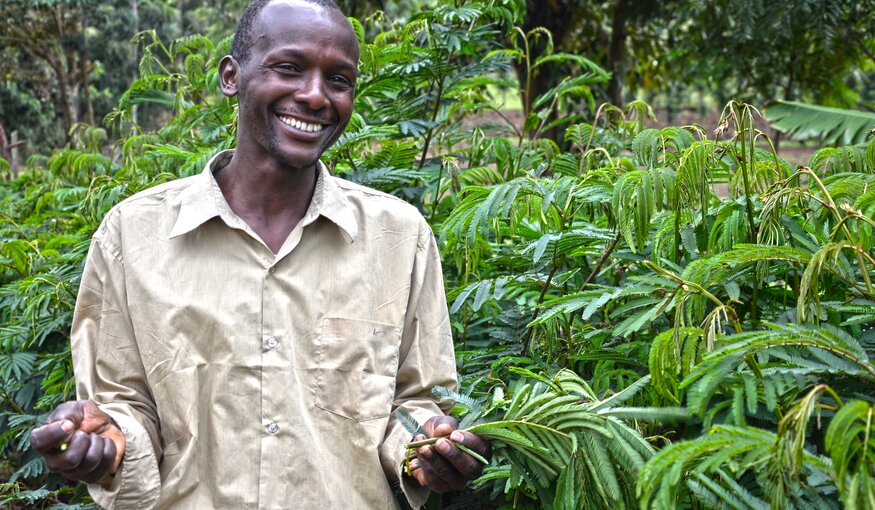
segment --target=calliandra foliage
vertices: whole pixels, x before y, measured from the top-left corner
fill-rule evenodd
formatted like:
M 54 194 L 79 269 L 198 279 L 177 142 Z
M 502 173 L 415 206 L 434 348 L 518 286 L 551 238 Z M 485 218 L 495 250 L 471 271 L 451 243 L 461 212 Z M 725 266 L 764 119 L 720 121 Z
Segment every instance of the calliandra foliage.
M 488 409 L 480 402 L 442 388 L 435 388 L 436 395 L 452 397 L 465 410 L 459 427 L 490 441 L 495 459 L 473 485 L 480 487 L 492 487 L 493 491 L 524 487 L 534 490 L 543 509 L 571 509 L 612 506 L 621 508 L 634 507 L 635 498 L 621 487 L 632 486 L 645 462 L 653 457 L 654 449 L 640 433 L 624 421 L 630 419 L 649 421 L 675 421 L 686 417 L 685 410 L 678 408 L 634 408 L 621 405 L 650 381 L 647 375 L 618 394 L 600 399 L 580 376 L 569 370 L 561 370 L 551 378 L 523 369 L 511 369 L 512 373 L 521 378 L 514 381 L 510 396 L 500 391 L 491 396 Z M 415 436 L 415 426 L 409 429 Z

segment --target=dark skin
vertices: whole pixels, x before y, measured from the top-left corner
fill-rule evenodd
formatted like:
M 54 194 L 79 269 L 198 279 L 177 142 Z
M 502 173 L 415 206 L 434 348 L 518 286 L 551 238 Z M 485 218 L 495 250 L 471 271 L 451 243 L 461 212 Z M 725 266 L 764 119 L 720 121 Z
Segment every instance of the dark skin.
M 227 97 L 237 96 L 239 112 L 236 150 L 229 164 L 214 175 L 231 209 L 246 222 L 272 252 L 276 253 L 307 211 L 315 189 L 318 158 L 342 133 L 352 116 L 359 50 L 357 39 L 349 23 L 340 12 L 297 0 L 282 0 L 267 5 L 256 20 L 251 54 L 244 63 L 226 55 L 219 64 L 221 90 Z M 77 481 L 109 483 L 124 457 L 125 439 L 121 430 L 92 401 L 65 402 L 47 417 L 46 424 L 31 433 L 31 446 L 46 457 L 50 469 Z M 458 442 L 488 458 L 491 450 L 487 441 L 458 429 L 455 419 L 436 415 L 424 424 L 429 437 L 442 437 L 433 445 L 420 447 L 410 465 L 414 482 L 440 493 L 458 490 L 482 472 L 482 464 L 455 446 Z
M 467 481 L 477 477 L 482 472 L 483 464 L 458 448 L 456 442 L 488 459 L 491 458 L 491 448 L 488 442 L 470 432 L 458 430 L 458 423 L 454 418 L 446 416 L 435 416 L 426 421 L 423 427 L 428 435 L 419 435 L 414 438 L 415 441 L 438 437 L 438 441 L 433 445 L 422 446 L 416 450 L 416 458 L 412 459 L 409 467 L 411 475 L 419 485 L 428 487 L 439 494 L 463 489 Z
M 125 448 L 124 433 L 93 403 L 87 399 L 62 403 L 47 417 L 46 424 L 32 431 L 30 438 L 31 446 L 46 458 L 48 468 L 63 475 L 72 480 L 83 481 L 87 483 L 107 483 L 111 481 L 110 477 L 118 468 L 122 460 Z

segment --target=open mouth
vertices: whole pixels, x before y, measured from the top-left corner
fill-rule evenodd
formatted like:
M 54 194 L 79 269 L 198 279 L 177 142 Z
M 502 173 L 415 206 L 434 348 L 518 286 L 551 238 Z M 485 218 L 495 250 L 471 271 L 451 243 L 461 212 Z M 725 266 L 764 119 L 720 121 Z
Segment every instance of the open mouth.
M 311 133 L 319 132 L 327 127 L 326 125 L 315 123 L 310 123 L 299 120 L 292 117 L 281 115 L 276 115 L 282 123 L 301 131 Z

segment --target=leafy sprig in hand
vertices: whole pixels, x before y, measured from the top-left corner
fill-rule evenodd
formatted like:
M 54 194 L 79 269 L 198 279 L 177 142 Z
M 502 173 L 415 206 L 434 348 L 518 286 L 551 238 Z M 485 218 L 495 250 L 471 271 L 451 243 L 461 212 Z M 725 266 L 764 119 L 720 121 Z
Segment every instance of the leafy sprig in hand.
M 638 431 L 625 423 L 624 418 L 644 420 L 677 420 L 686 417 L 686 410 L 678 408 L 634 408 L 620 406 L 649 382 L 649 377 L 644 377 L 621 392 L 600 400 L 585 381 L 573 372 L 564 369 L 551 378 L 525 369 L 511 368 L 512 372 L 525 377 L 512 390 L 512 398 L 506 399 L 503 391 L 495 392 L 488 403 L 441 388 L 433 389 L 435 395 L 456 399 L 455 411 L 463 415 L 458 428 L 452 434 L 470 434 L 490 441 L 494 454 L 493 459 L 481 458 L 479 462 L 488 463 L 475 485 L 498 479 L 506 491 L 519 489 L 536 494 L 545 508 L 577 509 L 596 506 L 605 507 L 621 502 L 622 494 L 618 486 L 627 483 L 634 485 L 637 472 L 655 452 L 650 444 Z M 426 437 L 423 428 L 408 414 L 401 409 L 395 411 L 400 421 L 416 438 L 409 445 L 408 468 L 417 468 L 420 449 L 439 444 L 444 437 Z M 628 464 L 629 470 L 617 471 L 610 466 Z M 579 497 L 586 492 L 587 498 Z

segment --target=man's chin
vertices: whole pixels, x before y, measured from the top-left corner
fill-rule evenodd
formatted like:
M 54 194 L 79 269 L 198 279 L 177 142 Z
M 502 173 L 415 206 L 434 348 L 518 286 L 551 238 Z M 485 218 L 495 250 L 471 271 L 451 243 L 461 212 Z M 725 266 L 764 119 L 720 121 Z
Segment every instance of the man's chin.
M 291 170 L 302 170 L 311 169 L 317 165 L 319 158 L 311 159 L 290 158 L 286 157 L 280 157 L 278 160 L 282 166 Z
M 274 145 L 271 149 L 272 156 L 283 166 L 292 169 L 309 169 L 316 165 L 324 151 L 320 151 L 315 153 L 308 151 L 307 153 L 297 154 L 281 150 L 279 146 Z

